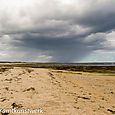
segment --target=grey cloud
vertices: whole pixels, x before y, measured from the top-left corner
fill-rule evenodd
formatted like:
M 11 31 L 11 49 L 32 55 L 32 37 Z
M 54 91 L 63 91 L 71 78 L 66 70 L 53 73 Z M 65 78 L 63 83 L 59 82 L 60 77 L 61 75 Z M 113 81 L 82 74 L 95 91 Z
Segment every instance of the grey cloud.
M 37 52 L 41 51 L 42 52 L 47 52 L 48 55 L 53 57 L 52 58 L 51 61 L 65 62 L 69 62 L 78 61 L 85 57 L 86 56 L 91 53 L 91 51 L 95 50 L 95 47 L 99 49 L 101 49 L 102 45 L 100 44 L 106 40 L 104 39 L 95 38 L 98 40 L 95 40 L 95 39 L 91 42 L 92 41 L 86 42 L 84 42 L 84 38 L 79 37 L 79 38 L 76 39 L 76 36 L 74 39 L 73 37 L 68 39 L 69 38 L 62 38 L 56 39 L 52 37 L 53 38 L 46 36 L 48 37 L 40 36 L 34 36 L 34 35 L 30 33 L 31 34 L 26 34 L 22 36 L 21 42 L 14 42 L 12 45 L 19 48 L 21 47 L 23 51 L 24 50 L 28 53 L 25 57 L 28 59 L 29 58 L 34 58 L 35 55 L 36 57 Z M 20 40 L 20 38 L 17 38 L 17 40 Z M 29 54 L 31 55 L 29 56 L 26 56 Z M 32 56 L 33 54 L 33 57 L 30 57 Z M 16 36 L 15 37 L 16 39 Z
M 115 1 L 111 0 L 89 0 L 85 1 L 83 0 L 79 0 L 75 1 L 75 0 L 70 1 L 70 3 L 66 3 L 66 0 L 62 2 L 61 0 L 39 0 L 41 1 L 32 0 L 20 2 L 17 0 L 9 3 L 7 7 L 6 2 L 1 2 L 0 15 L 0 32 L 1 46 L 6 47 L 6 48 L 0 47 L 5 53 L 1 52 L 1 55 L 6 54 L 9 56 L 8 60 L 12 60 L 14 58 L 10 55 L 14 54 L 16 55 L 15 60 L 28 60 L 26 61 L 37 60 L 40 55 L 49 56 L 48 61 L 70 62 L 75 61 L 80 61 L 91 53 L 96 50 L 107 50 L 111 49 L 115 50 L 115 47 L 111 46 L 111 43 L 108 47 L 109 41 L 109 36 L 106 40 L 108 34 L 115 30 Z M 16 2 L 17 1 L 19 2 L 19 6 Z M 7 38 L 4 38 L 5 35 L 7 35 Z M 16 3 L 12 6 L 13 2 Z M 21 54 L 18 57 L 17 54 Z

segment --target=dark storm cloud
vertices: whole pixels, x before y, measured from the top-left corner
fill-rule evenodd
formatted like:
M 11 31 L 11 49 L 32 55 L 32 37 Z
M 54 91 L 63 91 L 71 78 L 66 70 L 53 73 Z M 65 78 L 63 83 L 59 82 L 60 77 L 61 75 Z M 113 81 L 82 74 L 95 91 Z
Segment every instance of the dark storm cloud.
M 81 25 L 83 25 L 87 26 L 92 27 L 92 32 L 96 32 L 94 33 L 99 32 L 103 32 L 112 31 L 110 30 L 115 29 L 115 11 L 114 10 L 109 12 L 106 12 L 106 9 L 99 9 L 101 10 L 97 9 L 99 10 L 93 11 L 91 12 L 86 14 L 86 16 L 84 16 L 78 20 L 81 20 L 79 21 Z
M 26 52 L 30 52 L 29 55 L 30 53 L 31 55 L 31 51 L 29 51 L 30 47 L 32 51 L 36 51 L 33 55 L 34 55 L 34 57 L 37 52 L 37 50 L 35 49 L 38 49 L 43 52 L 49 52 L 49 55 L 53 56 L 52 59 L 52 61 L 67 62 L 78 61 L 80 60 L 90 53 L 93 50 L 95 50 L 95 48 L 101 49 L 102 45 L 100 44 L 106 40 L 102 38 L 102 39 L 97 38 L 97 40 L 95 39 L 92 41 L 86 42 L 85 43 L 84 38 L 79 37 L 78 36 L 76 40 L 76 36 L 72 36 L 68 39 L 69 38 L 64 38 L 62 37 L 61 39 L 61 37 L 57 39 L 55 37 L 41 36 L 34 36 L 36 35 L 29 33 L 31 34 L 27 34 L 23 35 L 23 38 L 21 42 L 14 43 L 12 44 L 18 47 L 22 47 L 20 48 L 26 49 Z M 17 40 L 19 39 L 18 37 Z
M 94 51 L 99 50 L 111 50 L 115 51 L 114 43 L 115 30 L 114 32 L 115 26 L 115 1 L 111 0 L 86 0 L 88 1 L 80 0 L 42 0 L 38 1 L 34 0 L 25 0 L 22 2 L 18 0 L 8 2 L 9 4 L 5 0 L 1 2 L 0 14 L 0 38 L 1 42 L 0 45 L 1 53 L 0 51 L 2 57 L 0 59 L 32 61 L 41 61 L 43 56 L 45 61 L 49 61 L 68 62 L 79 61 L 86 57 Z M 11 55 L 14 54 L 15 58 Z

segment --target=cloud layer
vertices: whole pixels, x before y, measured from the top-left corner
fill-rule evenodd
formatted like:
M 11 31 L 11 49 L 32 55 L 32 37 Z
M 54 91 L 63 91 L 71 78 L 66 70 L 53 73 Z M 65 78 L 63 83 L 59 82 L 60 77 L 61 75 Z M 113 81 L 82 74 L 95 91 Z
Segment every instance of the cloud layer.
M 103 52 L 103 56 L 104 55 L 109 55 L 105 61 L 115 61 L 115 58 L 110 58 L 115 56 L 115 6 L 115 0 L 86 0 L 88 1 L 80 0 L 26 0 L 20 1 L 22 0 L 1 0 L 0 3 L 0 60 L 21 61 L 48 61 L 67 62 L 86 61 L 99 61 L 104 60 L 104 56 L 101 59 L 100 52 Z M 96 56 L 94 54 L 95 52 Z

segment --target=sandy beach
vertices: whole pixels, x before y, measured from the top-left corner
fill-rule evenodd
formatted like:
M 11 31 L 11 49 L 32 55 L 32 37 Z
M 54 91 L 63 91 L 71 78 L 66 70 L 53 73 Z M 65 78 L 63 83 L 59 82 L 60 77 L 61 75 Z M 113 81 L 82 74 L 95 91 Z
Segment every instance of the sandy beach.
M 22 114 L 31 115 L 29 114 L 35 115 L 33 114 L 39 115 L 37 114 L 46 115 L 110 115 L 115 114 L 115 76 L 106 76 L 90 75 L 72 72 L 61 70 L 57 70 L 38 68 L 29 68 L 13 67 L 15 68 L 5 70 L 4 72 L 0 71 L 0 108 L 15 108 L 19 109 L 21 108 L 28 109 L 26 108 L 32 109 L 39 108 L 43 111 L 40 113 L 8 113 L 8 115 L 24 115 Z M 1 115 L 7 115 L 7 113 L 5 114 L 1 113 Z

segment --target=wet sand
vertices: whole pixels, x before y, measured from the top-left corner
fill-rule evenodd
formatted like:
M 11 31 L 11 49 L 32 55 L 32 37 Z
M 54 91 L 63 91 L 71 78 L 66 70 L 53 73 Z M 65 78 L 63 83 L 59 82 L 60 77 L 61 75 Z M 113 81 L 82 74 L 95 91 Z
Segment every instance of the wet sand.
M 115 76 L 104 76 L 86 75 L 82 75 L 80 72 L 79 74 L 74 72 L 63 71 L 47 69 L 37 68 L 23 68 L 15 67 L 4 72 L 0 72 L 0 108 L 11 108 L 15 107 L 18 108 L 26 108 L 24 109 L 31 108 L 29 109 L 41 108 L 43 111 L 43 113 L 36 113 L 36 115 L 40 114 L 45 115 L 111 115 L 115 114 Z M 23 113 L 11 113 L 7 115 L 23 115 Z M 31 115 L 27 113 L 26 113 L 25 115 Z M 34 115 L 33 112 L 32 115 Z

